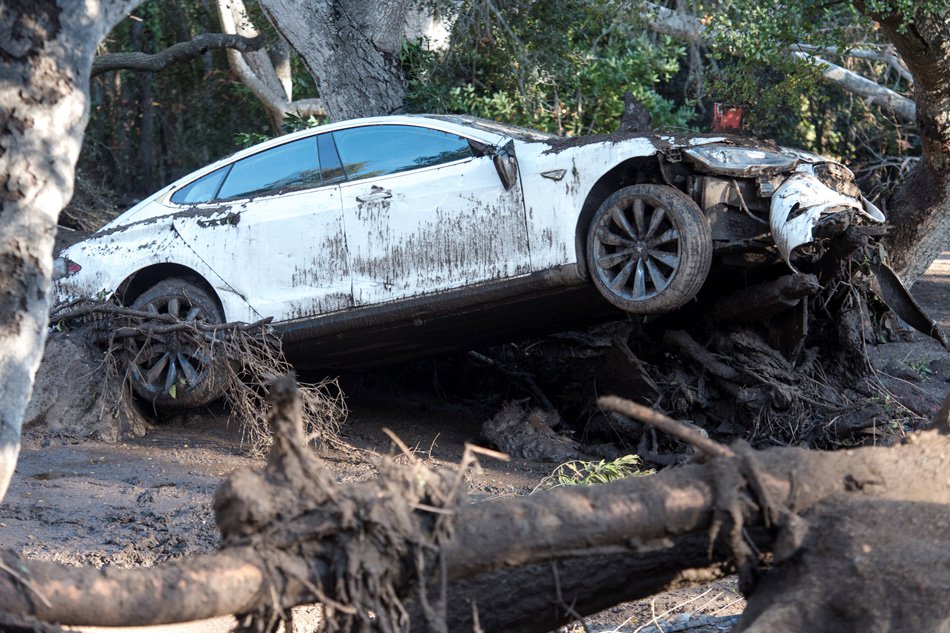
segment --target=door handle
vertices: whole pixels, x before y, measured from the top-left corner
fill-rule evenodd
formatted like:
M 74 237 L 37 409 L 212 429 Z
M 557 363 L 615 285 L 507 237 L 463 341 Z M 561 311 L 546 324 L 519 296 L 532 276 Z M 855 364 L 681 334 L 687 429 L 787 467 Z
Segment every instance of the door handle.
M 374 187 L 371 193 L 364 195 L 360 195 L 355 198 L 359 202 L 373 202 L 392 198 L 392 194 L 391 191 Z

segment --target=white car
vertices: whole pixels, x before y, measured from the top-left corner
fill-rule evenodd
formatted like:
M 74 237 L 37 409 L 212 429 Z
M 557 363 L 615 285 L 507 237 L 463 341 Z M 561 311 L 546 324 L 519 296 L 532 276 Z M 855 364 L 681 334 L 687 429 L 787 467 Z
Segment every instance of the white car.
M 271 316 L 293 361 L 303 367 L 376 363 L 507 336 L 528 335 L 600 309 L 591 287 L 617 308 L 636 314 L 657 314 L 680 309 L 700 292 L 717 252 L 765 251 L 770 261 L 793 264 L 797 247 L 812 243 L 814 227 L 842 227 L 853 221 L 883 222 L 883 214 L 861 197 L 848 168 L 815 155 L 716 136 L 611 136 L 568 139 L 464 116 L 389 116 L 330 124 L 273 139 L 200 169 L 148 197 L 86 240 L 63 251 L 54 268 L 59 301 L 110 296 L 131 307 L 213 322 L 252 321 Z M 133 373 L 135 391 L 160 406 L 194 405 L 215 395 L 201 385 L 207 373 L 206 360 L 170 345 L 153 347 Z

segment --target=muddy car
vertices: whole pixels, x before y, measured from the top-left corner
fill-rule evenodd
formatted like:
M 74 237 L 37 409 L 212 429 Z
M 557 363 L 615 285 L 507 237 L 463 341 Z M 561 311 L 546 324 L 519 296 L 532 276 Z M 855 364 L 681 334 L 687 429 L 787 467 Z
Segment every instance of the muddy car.
M 210 322 L 253 321 L 270 316 L 292 361 L 301 367 L 361 366 L 503 338 L 535 334 L 610 307 L 649 316 L 676 311 L 694 299 L 707 281 L 713 261 L 750 266 L 792 265 L 823 239 L 854 223 L 883 223 L 884 215 L 861 195 L 847 167 L 817 155 L 720 136 L 613 136 L 567 139 L 478 119 L 459 116 L 392 116 L 334 123 L 281 137 L 242 151 L 184 177 L 137 204 L 90 238 L 65 250 L 54 264 L 59 301 L 110 296 L 132 308 Z M 208 361 L 184 350 L 154 346 L 132 374 L 137 393 L 162 406 L 194 405 L 215 395 L 202 387 Z

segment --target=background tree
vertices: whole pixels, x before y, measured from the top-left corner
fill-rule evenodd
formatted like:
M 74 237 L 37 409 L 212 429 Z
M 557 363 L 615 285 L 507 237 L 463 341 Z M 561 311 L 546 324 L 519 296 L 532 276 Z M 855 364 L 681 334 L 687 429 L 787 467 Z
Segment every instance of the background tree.
M 886 239 L 894 268 L 911 284 L 950 242 L 950 205 L 946 164 L 950 157 L 950 123 L 946 114 L 950 90 L 950 53 L 946 46 L 950 32 L 950 5 L 944 0 L 880 0 L 830 3 L 816 0 L 776 6 L 743 0 L 695 1 L 676 12 L 649 2 L 636 3 L 635 12 L 648 28 L 705 45 L 715 73 L 712 90 L 715 97 L 749 108 L 754 131 L 840 157 L 855 166 L 864 188 L 878 194 L 894 230 Z M 840 57 L 849 68 L 827 61 L 828 54 Z
M 58 215 L 72 195 L 74 172 L 88 115 L 89 76 L 96 47 L 113 26 L 137 4 L 136 0 L 90 3 L 73 0 L 26 2 L 19 0 L 0 0 L 0 139 L 0 350 L 0 500 L 5 494 L 19 454 L 21 420 L 32 391 L 33 380 L 41 358 L 47 327 L 53 246 Z
M 323 0 L 302 3 L 291 0 L 260 0 L 260 4 L 280 33 L 300 56 L 304 64 L 314 78 L 328 116 L 333 120 L 396 113 L 404 109 L 405 81 L 398 57 L 404 38 L 406 20 L 415 0 L 388 0 L 384 2 L 369 0 L 349 0 L 342 2 Z
M 567 135 L 609 132 L 616 129 L 625 93 L 631 92 L 652 115 L 655 126 L 684 129 L 695 116 L 691 102 L 668 95 L 664 88 L 670 84 L 684 62 L 687 47 L 671 38 L 648 33 L 632 21 L 618 21 L 615 2 L 581 0 L 555 0 L 543 3 L 520 0 L 498 4 L 484 0 L 467 0 L 459 6 L 450 44 L 446 50 L 432 50 L 424 40 L 409 41 L 403 50 L 403 63 L 407 67 L 409 108 L 414 111 L 466 113 Z
M 157 73 L 120 70 L 100 74 L 90 82 L 91 114 L 79 168 L 84 184 L 116 191 L 123 202 L 145 195 L 193 169 L 234 151 L 234 135 L 242 131 L 267 131 L 269 118 L 260 100 L 231 75 L 224 50 L 209 50 L 191 61 L 179 64 Z M 99 48 L 101 56 L 131 51 L 156 54 L 179 42 L 185 42 L 200 34 L 221 32 L 217 13 L 202 3 L 173 0 L 149 0 L 122 18 Z

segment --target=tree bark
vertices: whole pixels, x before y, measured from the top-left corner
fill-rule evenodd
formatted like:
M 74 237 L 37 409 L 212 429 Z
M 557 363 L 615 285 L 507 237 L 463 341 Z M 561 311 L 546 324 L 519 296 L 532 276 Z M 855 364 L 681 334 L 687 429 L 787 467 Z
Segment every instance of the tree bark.
M 286 42 L 280 41 L 276 65 L 265 50 L 259 50 L 243 52 L 230 48 L 227 53 L 230 66 L 249 90 L 258 98 L 268 111 L 275 131 L 279 131 L 284 117 L 291 112 L 299 116 L 321 116 L 326 113 L 322 101 L 315 99 L 308 99 L 293 101 L 292 86 L 290 79 L 289 52 L 283 62 L 281 56 L 287 46 Z M 250 22 L 243 0 L 217 0 L 217 6 L 222 30 L 230 34 L 235 34 L 248 38 L 260 38 L 259 30 Z
M 414 0 L 389 0 L 381 4 L 368 0 L 351 0 L 344 2 L 326 0 L 304 3 L 287 0 L 262 0 L 261 5 L 277 29 L 297 52 L 317 82 L 322 101 L 331 120 L 397 113 L 405 104 L 405 79 L 398 60 L 398 55 L 404 36 L 406 20 Z
M 90 4 L 77 0 L 57 2 L 53 0 L 0 0 L 0 193 L 0 499 L 5 495 L 18 455 L 22 417 L 31 394 L 33 380 L 41 358 L 46 333 L 52 268 L 52 254 L 57 216 L 72 196 L 75 165 L 88 115 L 89 73 L 98 43 L 122 17 L 138 4 L 138 0 L 129 0 Z
M 923 158 L 896 190 L 888 202 L 888 218 L 895 228 L 885 239 L 892 265 L 905 283 L 912 284 L 941 252 L 950 246 L 950 10 L 939 13 L 918 12 L 910 24 L 903 26 L 903 16 L 898 14 L 876 15 L 869 12 L 863 2 L 857 1 L 855 5 L 878 22 L 890 41 L 894 44 L 914 78 L 914 95 L 917 106 L 916 119 L 923 141 Z

